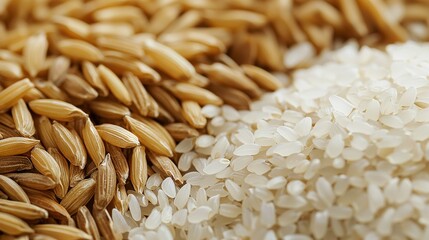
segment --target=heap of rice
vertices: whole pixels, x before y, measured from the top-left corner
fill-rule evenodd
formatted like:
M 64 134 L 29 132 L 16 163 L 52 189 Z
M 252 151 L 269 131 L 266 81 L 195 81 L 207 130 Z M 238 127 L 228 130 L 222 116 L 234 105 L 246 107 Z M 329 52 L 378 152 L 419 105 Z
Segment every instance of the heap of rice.
M 205 106 L 202 111 L 209 120 L 206 135 L 186 139 L 176 146 L 176 151 L 182 154 L 178 163 L 179 169 L 185 172 L 186 185 L 177 188 L 170 177 L 162 181 L 159 174 L 150 175 L 143 194 L 128 191 L 129 211 L 114 209 L 112 215 L 115 227 L 130 239 L 258 239 L 272 240 L 280 238 L 287 240 L 328 239 L 429 239 L 429 174 L 428 169 L 429 149 L 429 45 L 409 43 L 386 46 L 386 52 L 366 47 L 358 48 L 356 44 L 351 43 L 334 52 L 323 55 L 313 67 L 295 72 L 292 86 L 265 95 L 258 101 L 253 103 L 250 111 L 237 111 L 228 106 L 218 107 L 211 105 Z

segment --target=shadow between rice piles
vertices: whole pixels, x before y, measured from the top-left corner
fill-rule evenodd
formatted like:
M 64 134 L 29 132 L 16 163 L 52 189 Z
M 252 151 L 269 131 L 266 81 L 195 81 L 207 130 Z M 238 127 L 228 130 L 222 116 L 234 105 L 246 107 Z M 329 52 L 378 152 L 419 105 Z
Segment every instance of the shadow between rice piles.
M 289 84 L 288 75 L 295 70 L 311 65 L 317 54 L 336 47 L 351 37 L 363 45 L 382 47 L 387 43 L 412 39 L 422 41 L 428 40 L 427 2 L 422 1 L 341 0 L 325 1 L 293 1 L 289 0 L 251 1 L 197 1 L 105 0 L 36 1 L 14 0 L 0 2 L 0 198 L 0 231 L 4 233 L 4 238 L 35 239 L 65 238 L 72 239 L 120 239 L 144 217 L 148 236 L 134 239 L 168 239 L 173 237 L 165 223 L 158 228 L 157 221 L 171 221 L 173 210 L 169 204 L 169 197 L 177 208 L 183 208 L 191 190 L 180 170 L 190 170 L 193 155 L 188 153 L 196 143 L 204 153 L 212 145 L 222 147 L 226 139 L 207 136 L 207 121 L 220 127 L 225 121 L 235 121 L 238 116 L 236 110 L 248 110 L 251 103 L 268 91 L 274 91 Z M 210 209 L 198 205 L 207 198 L 205 190 L 195 192 L 196 202 L 186 204 L 200 207 L 189 216 L 190 221 L 204 220 Z M 230 163 L 228 159 L 204 166 L 195 162 L 193 168 L 211 174 L 224 170 Z M 191 224 L 174 237 L 202 236 L 197 225 Z M 236 201 L 244 200 L 233 179 L 227 179 L 226 187 Z M 226 221 L 242 211 L 232 204 L 223 204 Z M 186 221 L 186 211 L 176 214 L 174 221 Z M 256 151 L 255 146 L 237 150 L 238 154 Z M 163 204 L 165 211 L 152 210 L 148 205 Z M 274 206 L 263 203 L 263 209 L 270 213 Z M 207 203 L 217 205 L 219 198 L 210 198 Z M 224 117 L 211 118 L 218 115 L 222 104 Z M 271 230 L 265 239 L 276 238 Z M 174 185 L 183 186 L 177 193 Z M 163 191 L 154 192 L 159 186 Z

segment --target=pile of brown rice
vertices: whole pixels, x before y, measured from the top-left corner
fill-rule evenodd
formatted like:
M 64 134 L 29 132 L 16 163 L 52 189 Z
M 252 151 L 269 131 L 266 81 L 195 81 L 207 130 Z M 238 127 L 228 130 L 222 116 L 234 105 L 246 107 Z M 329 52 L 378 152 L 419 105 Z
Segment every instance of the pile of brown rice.
M 427 15 L 428 3 L 422 0 L 332 0 L 326 1 L 282 0 L 39 0 L 5 0 L 0 2 L 0 228 L 6 239 L 119 239 L 128 235 L 134 238 L 224 238 L 276 238 L 292 233 L 313 234 L 316 238 L 341 234 L 330 232 L 341 224 L 345 236 L 366 233 L 362 229 L 354 232 L 349 229 L 360 224 L 342 222 L 317 225 L 312 219 L 328 219 L 335 201 L 318 196 L 338 180 L 330 177 L 349 167 L 350 156 L 361 156 L 352 166 L 364 172 L 375 156 L 364 158 L 351 148 L 364 143 L 365 137 L 360 135 L 355 142 L 347 138 L 347 124 L 361 119 L 353 113 L 363 111 L 377 128 L 411 125 L 424 132 L 426 126 L 400 118 L 412 116 L 410 112 L 397 113 L 394 103 L 397 95 L 410 88 L 406 100 L 416 94 L 418 107 L 424 107 L 426 90 L 422 79 L 409 80 L 408 67 L 418 74 L 424 74 L 423 67 L 416 63 L 392 65 L 392 71 L 403 88 L 387 86 L 391 76 L 375 67 L 361 73 L 352 67 L 365 67 L 371 62 L 385 66 L 388 56 L 366 48 L 358 54 L 350 46 L 342 49 L 340 54 L 327 54 L 342 66 L 327 65 L 296 73 L 293 88 L 277 90 L 290 83 L 289 77 L 293 71 L 313 64 L 316 55 L 342 45 L 346 39 L 354 38 L 362 45 L 382 48 L 385 44 L 409 39 L 424 41 L 429 39 Z M 426 140 L 423 133 L 401 145 L 407 149 L 396 152 L 384 149 L 377 155 L 394 162 L 410 157 L 410 143 Z M 358 73 L 370 81 L 384 77 L 383 81 L 376 81 L 368 96 L 353 84 Z M 322 126 L 337 125 L 329 134 L 313 135 L 314 123 L 323 120 Z M 278 202 L 284 203 L 284 198 L 298 204 L 293 212 L 279 210 Z M 324 150 L 335 169 L 324 175 L 315 170 L 325 167 Z M 317 112 L 329 102 L 340 113 L 349 113 L 342 117 L 328 111 Z M 373 93 L 381 94 L 377 101 L 361 107 L 357 101 L 374 97 Z M 355 150 L 373 153 L 370 142 L 386 133 L 381 130 L 368 141 L 368 148 Z M 359 180 L 343 180 L 352 187 L 366 189 Z M 373 217 L 378 218 L 390 201 L 378 205 Z M 285 124 L 274 138 L 271 134 L 278 124 Z M 345 61 L 356 53 L 363 62 Z M 372 115 L 379 107 L 382 117 L 375 119 Z M 408 177 L 392 168 L 389 174 Z M 411 52 L 421 48 L 412 44 L 406 46 Z M 410 220 L 403 228 L 416 229 Z M 399 105 L 403 111 L 415 105 Z M 317 234 L 313 232 L 324 227 L 330 228 Z M 292 163 L 284 165 L 282 155 Z M 314 169 L 313 175 L 305 175 L 308 169 Z M 373 166 L 378 171 L 385 170 L 383 166 Z M 332 158 L 341 151 L 345 156 Z M 360 174 L 345 172 L 346 177 Z M 375 228 L 364 222 L 362 227 Z M 422 170 L 413 168 L 405 173 Z M 264 93 L 279 90 L 272 95 Z M 315 193 L 311 187 L 315 180 Z M 379 189 L 385 186 L 377 182 Z

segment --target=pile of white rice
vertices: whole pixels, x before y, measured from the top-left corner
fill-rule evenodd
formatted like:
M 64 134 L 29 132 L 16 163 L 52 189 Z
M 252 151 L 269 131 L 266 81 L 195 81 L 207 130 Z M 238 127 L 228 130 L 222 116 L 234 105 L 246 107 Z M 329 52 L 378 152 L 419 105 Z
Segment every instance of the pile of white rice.
M 360 49 L 352 43 L 332 53 L 325 54 L 317 65 L 295 73 L 292 86 L 264 96 L 260 101 L 253 103 L 251 111 L 237 111 L 228 106 L 221 107 L 205 106 L 203 112 L 209 119 L 208 134 L 194 139 L 186 139 L 177 146 L 176 151 L 182 153 L 178 165 L 187 183 L 178 189 L 170 178 L 164 180 L 157 174 L 150 177 L 143 195 L 129 192 L 129 211 L 123 216 L 115 208 L 112 213 L 115 226 L 132 240 L 153 239 L 253 239 L 257 240 L 358 239 L 372 240 L 379 239 L 429 239 L 429 143 L 429 46 L 410 42 L 405 44 L 387 46 L 386 52 L 364 47 Z

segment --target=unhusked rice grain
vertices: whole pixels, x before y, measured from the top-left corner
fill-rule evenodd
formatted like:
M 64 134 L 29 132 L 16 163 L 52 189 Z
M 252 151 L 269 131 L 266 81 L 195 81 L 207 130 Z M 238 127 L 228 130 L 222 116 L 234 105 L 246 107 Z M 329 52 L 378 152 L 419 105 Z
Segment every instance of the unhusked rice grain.
M 428 63 L 429 45 L 408 42 L 404 44 L 390 45 L 383 51 L 366 47 L 358 48 L 356 44 L 350 43 L 333 52 L 322 55 L 312 67 L 295 71 L 293 86 L 262 95 L 261 100 L 252 103 L 251 111 L 237 111 L 238 117 L 223 115 L 226 107 L 205 106 L 201 112 L 208 118 L 207 135 L 182 140 L 176 147 L 176 151 L 181 153 L 178 164 L 180 170 L 187 172 L 184 176 L 185 184 L 177 189 L 173 187 L 171 178 L 146 187 L 143 194 L 149 201 L 150 210 L 143 210 L 142 221 L 134 221 L 143 227 L 142 234 L 148 238 L 151 231 L 162 232 L 166 230 L 176 239 L 201 239 L 213 237 L 223 239 L 273 239 L 296 240 L 319 239 L 382 239 L 393 235 L 398 239 L 424 239 L 429 237 L 427 194 L 428 177 L 426 173 L 427 141 L 425 122 L 429 121 L 426 112 L 425 94 L 428 83 L 417 79 L 429 77 L 429 72 L 419 66 Z M 128 238 L 140 239 L 130 231 Z

